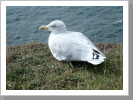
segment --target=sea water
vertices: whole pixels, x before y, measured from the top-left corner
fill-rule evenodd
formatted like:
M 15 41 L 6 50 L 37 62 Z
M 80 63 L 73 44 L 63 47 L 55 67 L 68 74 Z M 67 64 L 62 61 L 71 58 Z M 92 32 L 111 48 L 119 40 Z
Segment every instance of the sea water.
M 7 6 L 6 9 L 6 44 L 15 46 L 17 45 L 21 45 L 25 44 L 30 43 L 33 41 L 37 43 L 42 43 L 47 44 L 48 42 L 48 38 L 50 34 L 50 31 L 46 30 L 39 30 L 40 25 L 46 25 L 55 20 L 63 20 L 66 25 L 68 30 L 70 31 L 74 31 L 81 32 L 86 36 L 93 42 L 98 43 L 102 43 L 123 42 L 123 7 L 121 6 Z

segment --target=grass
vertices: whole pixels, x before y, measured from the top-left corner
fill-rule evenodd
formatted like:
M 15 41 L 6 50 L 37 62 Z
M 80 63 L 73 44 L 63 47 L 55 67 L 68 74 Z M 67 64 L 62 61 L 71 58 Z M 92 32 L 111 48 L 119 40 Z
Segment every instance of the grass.
M 97 46 L 106 56 L 107 57 L 103 63 L 99 65 L 93 65 L 86 62 L 67 62 L 63 61 L 59 62 L 54 58 L 49 50 L 48 46 L 43 44 L 31 43 L 32 44 L 27 44 L 20 46 L 7 46 L 6 51 L 6 89 L 9 90 L 122 90 L 123 88 L 123 45 L 122 43 L 102 44 L 97 44 Z

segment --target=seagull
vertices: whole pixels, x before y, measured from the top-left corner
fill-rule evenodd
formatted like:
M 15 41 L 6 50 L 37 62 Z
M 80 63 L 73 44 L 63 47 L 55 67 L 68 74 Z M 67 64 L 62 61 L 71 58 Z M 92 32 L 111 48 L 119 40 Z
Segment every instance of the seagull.
M 68 31 L 66 27 L 66 26 L 63 21 L 59 20 L 54 20 L 56 21 L 53 21 L 47 25 L 40 26 L 39 29 L 42 30 L 48 29 L 51 33 L 48 40 L 48 45 L 53 56 L 59 61 L 85 61 L 90 63 L 94 65 L 97 65 L 103 62 L 106 57 L 105 56 L 87 37 L 80 32 Z

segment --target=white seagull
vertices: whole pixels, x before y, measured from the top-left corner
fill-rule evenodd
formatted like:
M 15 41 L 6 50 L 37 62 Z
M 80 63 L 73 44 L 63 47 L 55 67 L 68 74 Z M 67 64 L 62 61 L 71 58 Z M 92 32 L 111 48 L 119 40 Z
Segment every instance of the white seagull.
M 85 36 L 81 33 L 79 32 L 67 31 L 66 25 L 65 25 L 63 21 L 59 20 L 54 20 L 56 21 L 53 21 L 49 24 L 45 26 L 40 26 L 39 28 L 40 30 L 47 29 L 50 31 L 51 31 L 51 33 L 49 37 L 48 43 L 50 50 L 53 55 L 58 61 L 63 61 L 61 60 L 68 61 L 86 61 L 94 65 L 97 65 L 103 62 L 105 58 L 106 58 L 104 54 L 98 50 L 96 46 Z

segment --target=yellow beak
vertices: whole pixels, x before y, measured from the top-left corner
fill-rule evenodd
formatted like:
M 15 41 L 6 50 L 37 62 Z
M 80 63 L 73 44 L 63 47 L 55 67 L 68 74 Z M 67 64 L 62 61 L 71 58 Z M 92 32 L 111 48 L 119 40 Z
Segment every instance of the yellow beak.
M 48 29 L 48 27 L 44 26 L 40 26 L 39 29 L 40 30 Z

